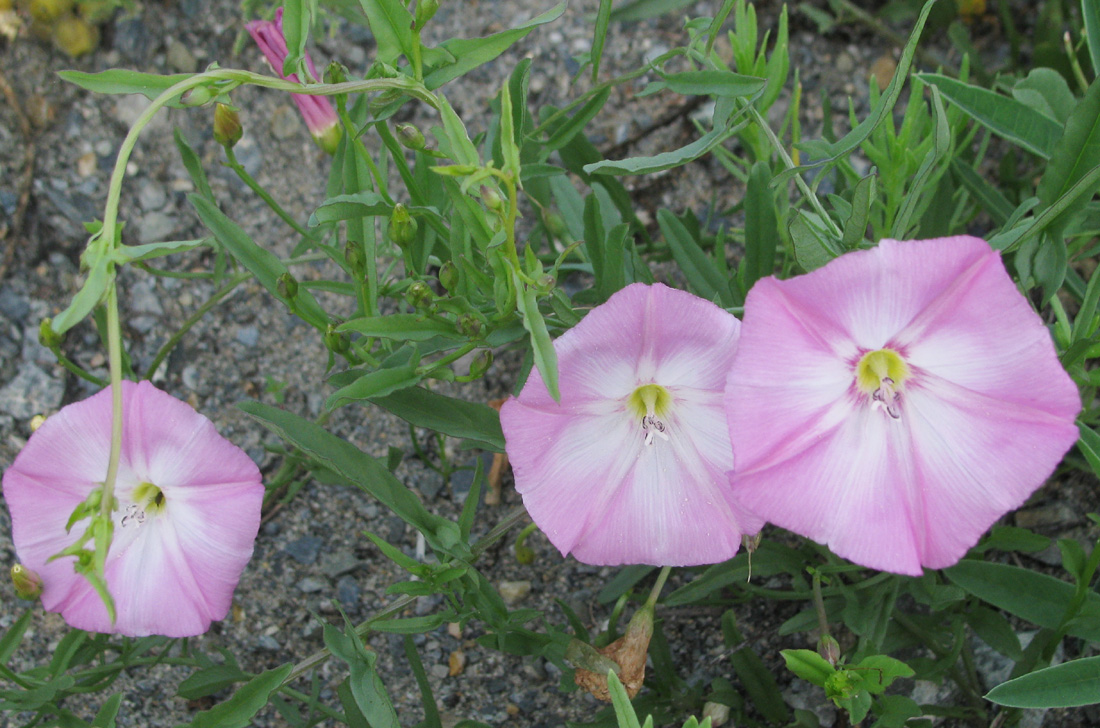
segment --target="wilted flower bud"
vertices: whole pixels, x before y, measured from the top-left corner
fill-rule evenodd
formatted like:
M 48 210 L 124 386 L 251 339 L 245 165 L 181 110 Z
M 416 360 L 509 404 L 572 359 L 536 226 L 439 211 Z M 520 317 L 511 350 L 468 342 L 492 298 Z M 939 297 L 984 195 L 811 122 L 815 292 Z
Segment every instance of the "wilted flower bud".
M 409 213 L 405 205 L 397 202 L 389 220 L 388 229 L 389 236 L 399 247 L 404 247 L 413 241 L 418 228 L 418 223 Z
M 492 352 L 489 348 L 480 351 L 470 364 L 469 375 L 475 378 L 483 376 L 492 364 L 494 359 Z
M 45 318 L 40 322 L 39 335 L 39 343 L 52 352 L 57 352 L 60 348 L 62 337 L 52 327 L 52 320 L 49 318 Z
M 348 240 L 345 246 L 344 256 L 347 263 L 353 272 L 358 273 L 362 271 L 365 262 L 363 248 L 360 242 L 352 240 Z
M 337 332 L 332 324 L 329 324 L 323 337 L 324 342 L 327 348 L 336 353 L 342 354 L 349 349 L 350 343 L 347 334 L 342 332 Z
M 41 594 L 43 590 L 43 583 L 40 577 L 34 572 L 19 564 L 17 564 L 11 567 L 11 576 L 16 594 L 20 599 L 31 600 L 38 598 Z
M 646 605 L 639 609 L 631 619 L 625 635 L 598 652 L 615 660 L 621 668 L 619 677 L 629 697 L 633 698 L 640 690 L 644 681 L 645 662 L 648 648 L 653 632 L 654 611 L 652 606 Z M 587 690 L 597 698 L 610 703 L 610 695 L 607 685 L 606 670 L 601 673 L 578 668 L 574 678 L 577 685 Z
M 468 313 L 459 315 L 456 321 L 456 329 L 458 333 L 468 338 L 479 338 L 482 330 L 482 323 L 475 315 Z
M 298 291 L 298 283 L 291 273 L 288 271 L 282 274 L 278 279 L 276 283 L 277 292 L 282 297 L 288 300 L 294 299 L 297 295 Z
M 728 721 L 730 713 L 730 706 L 715 702 L 709 701 L 705 703 L 702 713 L 703 719 L 710 718 L 712 727 L 715 728 L 724 724 Z
M 438 276 L 438 280 L 445 290 L 453 293 L 457 287 L 459 282 L 459 273 L 453 261 L 446 261 L 440 269 Z
M 415 281 L 409 287 L 406 292 L 406 301 L 415 308 L 419 309 L 425 307 L 433 300 L 434 296 L 430 287 L 425 283 L 421 281 Z
M 396 136 L 400 143 L 407 148 L 414 150 L 424 150 L 426 143 L 425 136 L 415 125 L 408 123 L 401 123 L 396 126 Z
M 426 24 L 436 13 L 440 5 L 439 0 L 418 0 L 415 12 L 415 20 L 416 28 L 423 28 Z
M 817 651 L 820 656 L 827 661 L 834 667 L 837 665 L 840 659 L 841 652 L 839 644 L 836 639 L 829 635 L 824 635 L 819 640 L 817 646 Z
M 483 201 L 488 209 L 495 211 L 501 210 L 502 205 L 502 201 L 500 196 L 494 189 L 483 186 L 481 192 Z
M 344 83 L 347 79 L 347 70 L 345 66 L 337 61 L 333 60 L 328 65 L 325 70 L 323 79 L 325 83 L 330 84 Z
M 232 147 L 243 137 L 243 130 L 238 112 L 234 107 L 218 102 L 215 106 L 213 129 L 213 135 L 216 142 L 225 147 Z

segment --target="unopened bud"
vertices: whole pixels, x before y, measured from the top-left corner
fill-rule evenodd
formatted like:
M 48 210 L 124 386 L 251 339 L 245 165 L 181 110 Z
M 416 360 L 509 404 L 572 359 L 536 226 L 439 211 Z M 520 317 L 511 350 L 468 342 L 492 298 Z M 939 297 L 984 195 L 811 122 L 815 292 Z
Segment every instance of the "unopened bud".
M 37 414 L 32 417 L 29 424 L 30 429 L 32 433 L 36 431 L 47 420 L 46 416 L 41 414 Z
M 243 137 L 243 130 L 238 112 L 235 108 L 219 102 L 215 105 L 213 129 L 213 136 L 216 142 L 225 147 L 232 147 Z
M 291 273 L 288 271 L 281 274 L 276 283 L 276 288 L 279 295 L 284 299 L 291 300 L 297 296 L 298 290 L 298 283 Z
M 524 544 L 516 544 L 515 546 L 515 553 L 516 561 L 522 565 L 529 565 L 533 564 L 537 556 L 532 548 Z
M 342 354 L 348 350 L 350 346 L 347 334 L 342 332 L 337 332 L 332 324 L 329 324 L 323 337 L 324 342 L 327 348 L 336 353 Z
M 481 191 L 483 200 L 487 208 L 493 211 L 497 211 L 501 209 L 502 205 L 502 200 L 499 194 L 494 189 L 483 186 Z
M 716 728 L 724 724 L 728 721 L 730 714 L 730 710 L 729 706 L 715 702 L 709 701 L 704 704 L 702 715 L 703 719 L 710 718 L 712 728 Z
M 554 213 L 550 213 L 545 216 L 545 224 L 551 234 L 555 237 L 563 237 L 567 232 L 567 228 L 564 220 L 561 215 Z
M 430 287 L 425 283 L 421 281 L 415 281 L 409 287 L 406 292 L 406 301 L 412 306 L 417 309 L 425 307 L 433 301 L 434 295 Z
M 418 227 L 418 223 L 409 213 L 404 204 L 396 203 L 388 225 L 388 233 L 391 240 L 401 247 L 405 247 L 414 240 Z
M 45 318 L 40 322 L 39 333 L 39 343 L 44 347 L 52 352 L 57 352 L 60 348 L 63 337 L 52 328 L 52 320 L 49 318 Z
M 180 98 L 180 103 L 187 107 L 198 107 L 203 106 L 213 101 L 216 97 L 212 90 L 204 86 L 198 86 L 185 91 Z
M 551 274 L 544 274 L 536 280 L 536 288 L 540 293 L 545 294 L 550 292 L 556 284 L 556 278 Z
M 485 349 L 480 351 L 470 364 L 469 375 L 475 378 L 483 376 L 492 364 L 494 359 L 490 349 Z
M 329 63 L 324 72 L 323 77 L 324 83 L 331 84 L 344 83 L 347 79 L 347 68 L 338 62 L 334 60 Z
M 408 123 L 401 123 L 396 126 L 396 136 L 400 143 L 407 148 L 418 151 L 424 149 L 426 145 L 426 140 L 424 135 L 415 125 Z
M 19 564 L 17 564 L 11 567 L 11 577 L 17 597 L 26 600 L 32 600 L 38 598 L 41 594 L 43 590 L 43 583 L 40 577 L 34 572 Z
M 439 8 L 440 4 L 439 0 L 418 0 L 415 12 L 415 23 L 417 28 L 423 28 L 428 21 L 435 15 Z
M 348 240 L 345 246 L 344 254 L 345 260 L 352 271 L 357 274 L 362 271 L 365 262 L 365 258 L 362 245 L 359 241 Z
M 475 315 L 468 313 L 459 315 L 456 321 L 456 329 L 458 333 L 465 337 L 475 339 L 480 337 L 482 329 L 482 323 Z
M 819 655 L 834 667 L 839 663 L 841 652 L 839 644 L 836 639 L 829 635 L 824 635 L 818 640 L 817 651 Z
M 438 276 L 439 281 L 443 288 L 449 292 L 454 292 L 458 285 L 460 276 L 456 266 L 452 261 L 446 261 L 440 269 Z

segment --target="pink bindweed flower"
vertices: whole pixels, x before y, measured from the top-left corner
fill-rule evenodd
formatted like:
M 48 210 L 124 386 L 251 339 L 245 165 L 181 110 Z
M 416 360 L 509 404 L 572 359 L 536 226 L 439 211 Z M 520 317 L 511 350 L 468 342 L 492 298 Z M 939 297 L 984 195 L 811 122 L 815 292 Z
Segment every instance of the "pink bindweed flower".
M 88 521 L 78 521 L 68 533 L 65 527 L 70 514 L 106 477 L 111 436 L 112 404 L 110 389 L 63 408 L 36 431 L 3 476 L 3 493 L 11 512 L 14 544 L 21 564 L 41 577 L 43 606 L 58 613 L 74 628 L 132 636 L 159 635 L 178 637 L 201 634 L 228 613 L 234 589 L 252 553 L 264 490 L 257 467 L 245 453 L 217 433 L 212 423 L 186 404 L 146 383 L 123 382 L 123 433 L 120 466 L 115 489 L 114 538 L 106 560 L 106 582 L 116 604 L 117 620 L 112 626 L 102 600 L 85 578 L 74 572 L 72 556 L 48 560 L 74 542 Z
M 1019 505 L 1044 482 L 1079 435 L 1073 421 L 1081 406 L 1077 389 L 1060 365 L 1047 330 L 1008 276 L 997 252 L 981 239 L 962 236 L 920 241 L 882 241 L 876 249 L 849 253 L 814 272 L 783 281 L 770 278 L 759 281 L 748 296 L 739 351 L 729 375 L 725 399 L 736 464 L 730 482 L 739 501 L 768 521 L 829 546 L 836 554 L 870 568 L 912 575 L 955 564 L 997 518 Z
M 331 101 L 327 97 L 301 94 L 292 94 L 292 98 L 299 109 L 312 136 L 319 146 L 330 155 L 336 152 L 342 133 L 337 114 Z M 246 24 L 246 28 L 259 47 L 274 72 L 279 78 L 293 82 L 299 82 L 297 74 L 283 75 L 283 66 L 289 52 L 282 26 L 283 8 L 279 7 L 276 12 L 274 21 L 252 21 Z M 316 80 L 321 79 L 311 58 L 307 53 L 304 58 L 311 75 Z
M 725 476 L 733 461 L 722 402 L 723 387 L 737 344 L 740 324 L 732 315 L 696 296 L 661 285 L 633 284 L 619 291 L 556 341 L 561 401 L 555 402 L 535 370 L 518 397 L 508 400 L 501 409 L 501 420 L 517 489 L 536 524 L 564 555 L 571 553 L 579 560 L 591 564 L 693 565 L 723 561 L 736 553 L 743 533 L 755 533 L 763 523 L 732 502 Z

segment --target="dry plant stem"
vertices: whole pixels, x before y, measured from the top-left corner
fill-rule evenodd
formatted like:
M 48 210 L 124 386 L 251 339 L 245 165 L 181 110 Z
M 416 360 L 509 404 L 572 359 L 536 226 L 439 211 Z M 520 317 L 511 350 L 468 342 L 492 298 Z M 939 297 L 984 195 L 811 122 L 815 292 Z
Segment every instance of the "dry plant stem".
M 471 547 L 472 561 L 477 559 L 484 551 L 501 538 L 518 523 L 528 516 L 524 507 L 518 507 L 507 515 L 492 529 Z M 399 613 L 407 607 L 415 603 L 420 598 L 415 596 L 403 596 L 390 605 L 380 610 L 355 628 L 356 634 L 361 638 L 366 636 L 371 630 L 371 624 Z M 284 687 L 326 661 L 332 655 L 327 648 L 319 651 L 299 662 L 283 682 Z
M 10 229 L 0 231 L 0 238 L 9 237 L 0 257 L 0 280 L 3 280 L 12 261 L 29 203 L 36 151 L 32 126 L 22 109 L 14 90 L 0 70 L 0 89 L 17 119 L 21 133 L 24 139 L 24 152 L 23 169 L 19 178 L 17 204 Z

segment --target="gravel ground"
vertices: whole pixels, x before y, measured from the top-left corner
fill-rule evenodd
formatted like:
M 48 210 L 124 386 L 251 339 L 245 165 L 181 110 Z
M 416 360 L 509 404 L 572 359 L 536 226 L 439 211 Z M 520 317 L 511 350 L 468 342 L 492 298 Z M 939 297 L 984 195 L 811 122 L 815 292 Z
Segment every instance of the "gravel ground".
M 137 17 L 118 17 L 105 28 L 102 49 L 76 62 L 26 39 L 1 45 L 3 73 L 31 126 L 25 130 L 11 103 L 0 104 L 0 246 L 13 245 L 5 274 L 0 274 L 0 466 L 7 466 L 28 437 L 30 418 L 91 394 L 93 387 L 65 373 L 36 341 L 39 321 L 60 311 L 76 288 L 77 262 L 85 240 L 81 223 L 102 215 L 108 177 L 124 133 L 146 103 L 139 97 L 95 97 L 60 81 L 54 72 L 68 67 L 93 72 L 117 66 L 159 72 L 191 72 L 213 62 L 263 71 L 260 54 L 249 45 L 235 58 L 231 49 L 242 24 L 236 0 L 148 2 Z M 389 603 L 385 588 L 404 576 L 360 534 L 366 529 L 415 554 L 416 534 L 362 493 L 311 481 L 291 504 L 268 515 L 236 595 L 232 616 L 197 641 L 207 653 L 224 646 L 238 656 L 245 670 L 261 670 L 304 657 L 322 647 L 319 620 L 339 621 L 336 603 L 356 622 Z M 279 404 L 306 416 L 315 416 L 331 388 L 324 383 L 324 352 L 310 328 L 287 316 L 256 284 L 243 286 L 192 330 L 154 378 L 159 386 L 193 404 L 270 473 L 278 461 L 264 449 L 276 441 L 233 406 L 244 398 Z M 208 110 L 170 111 L 146 130 L 129 167 L 121 211 L 127 243 L 198 237 L 204 232 L 184 197 L 192 188 L 172 143 L 173 128 L 180 130 L 202 157 L 222 208 L 257 240 L 283 256 L 295 245 L 294 235 L 220 162 L 221 152 L 210 136 Z M 558 726 L 569 720 L 589 720 L 601 706 L 587 695 L 559 693 L 557 668 L 547 662 L 510 657 L 478 646 L 476 622 L 460 635 L 444 629 L 415 638 L 447 725 L 468 718 L 499 726 Z M 246 132 L 237 156 L 286 209 L 302 221 L 321 200 L 328 160 L 311 142 L 287 96 L 246 88 L 235 93 Z M 568 85 L 577 63 L 570 57 L 589 48 L 594 0 L 574 0 L 559 21 L 537 30 L 495 62 L 443 89 L 474 134 L 485 126 L 489 101 L 519 59 L 532 57 L 531 107 L 567 102 L 588 84 Z M 803 124 L 808 136 L 822 123 L 818 89 L 828 89 L 834 110 L 866 104 L 868 70 L 895 51 L 880 39 L 844 32 L 822 37 L 797 13 L 792 17 L 791 60 L 807 90 Z M 507 543 L 487 553 L 478 566 L 520 604 L 562 619 L 553 599 L 562 598 L 591 626 L 598 628 L 610 612 L 595 596 L 616 571 L 563 560 L 542 536 L 534 535 L 535 566 L 519 566 Z M 209 283 L 160 279 L 129 271 L 120 278 L 125 336 L 138 371 L 144 371 L 165 339 L 213 290 Z M 694 134 L 689 120 L 669 98 L 634 99 L 645 80 L 617 89 L 605 115 L 590 129 L 593 143 L 624 156 L 681 146 Z M 741 197 L 739 186 L 710 158 L 683 170 L 627 181 L 650 221 L 659 207 L 721 210 Z M 719 610 L 692 608 L 661 612 L 678 676 L 707 685 L 715 676 L 735 680 L 718 629 Z M 127 676 L 116 685 L 125 695 L 119 726 L 169 726 L 188 719 L 204 705 L 174 697 L 183 671 L 164 667 Z M 436 33 L 483 35 L 521 22 L 550 7 L 550 0 L 471 0 L 444 4 L 432 26 Z M 612 28 L 604 61 L 608 74 L 629 70 L 679 42 L 682 22 L 677 15 Z M 390 445 L 409 450 L 409 430 L 403 423 L 375 409 L 346 407 L 330 421 L 329 428 L 375 456 L 385 456 Z M 775 635 L 775 627 L 801 606 L 751 603 L 736 608 L 749 644 L 786 686 L 778 649 L 813 646 Z M 398 637 L 376 635 L 368 641 L 379 654 L 379 669 L 405 726 L 424 717 Z M 443 516 L 455 517 L 469 486 L 469 471 L 459 471 L 449 482 L 408 455 L 396 473 Z M 334 57 L 359 74 L 372 58 L 373 44 L 362 29 L 348 29 L 321 40 L 313 55 L 320 64 Z M 66 631 L 60 617 L 38 611 L 13 667 L 40 665 Z M 514 357 L 501 356 L 483 381 L 460 388 L 459 395 L 481 401 L 506 395 L 514 384 Z M 104 375 L 107 361 L 93 328 L 84 323 L 69 334 L 64 347 L 70 357 Z M 1080 521 L 1073 505 L 1041 502 L 1039 518 L 1060 534 Z M 506 487 L 503 506 L 482 506 L 477 529 L 486 532 L 520 500 Z M 7 627 L 23 610 L 6 579 L 0 581 L 0 627 Z M 28 145 L 34 154 L 26 219 L 16 221 Z M 787 689 L 791 703 L 818 709 L 822 696 L 796 684 Z M 0 553 L 13 563 L 9 516 L 0 508 Z M 343 672 L 330 662 L 320 670 L 322 691 L 334 689 Z M 760 2 L 763 28 L 773 27 L 779 3 Z M 257 716 L 256 726 L 286 725 L 272 710 Z M 466 661 L 460 675 L 450 675 L 450 660 L 461 651 Z M 635 143 L 634 138 L 666 117 L 674 120 Z M 429 614 L 438 604 L 423 599 L 410 613 Z M 183 256 L 179 269 L 198 268 L 204 261 Z M 458 463 L 470 466 L 477 454 L 457 453 Z M 699 2 L 691 10 L 706 15 L 715 3 Z M 820 708 L 821 719 L 831 726 L 834 712 Z M 672 588 L 691 576 L 674 574 Z

